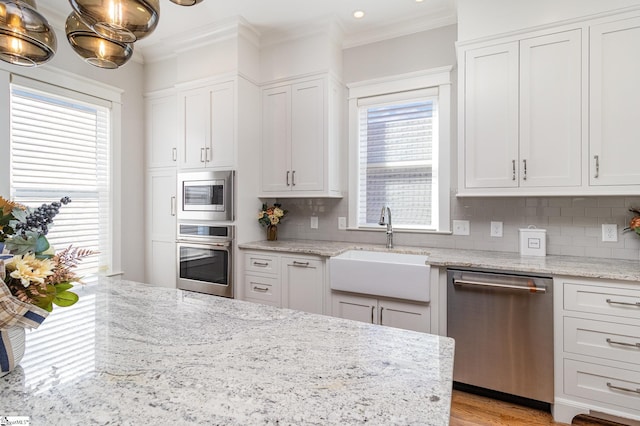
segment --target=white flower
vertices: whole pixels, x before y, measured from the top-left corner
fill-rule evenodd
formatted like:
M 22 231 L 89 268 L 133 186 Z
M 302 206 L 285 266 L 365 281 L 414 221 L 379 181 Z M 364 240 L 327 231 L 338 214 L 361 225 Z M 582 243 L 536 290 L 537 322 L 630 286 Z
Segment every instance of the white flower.
M 43 284 L 46 277 L 52 275 L 55 264 L 49 259 L 37 259 L 34 254 L 26 254 L 22 256 L 18 255 L 13 257 L 6 265 L 7 271 L 11 271 L 10 276 L 15 279 L 19 279 L 24 287 L 28 287 L 30 284 L 35 283 Z

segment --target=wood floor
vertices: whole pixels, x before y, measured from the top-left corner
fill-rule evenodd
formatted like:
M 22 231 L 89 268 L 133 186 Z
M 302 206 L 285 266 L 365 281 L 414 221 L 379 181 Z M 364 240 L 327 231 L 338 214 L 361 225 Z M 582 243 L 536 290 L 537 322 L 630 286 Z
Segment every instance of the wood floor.
M 532 426 L 565 425 L 564 423 L 557 423 L 553 421 L 550 413 L 538 410 L 459 391 L 454 389 L 453 393 L 450 422 L 450 426 L 500 426 L 504 425 L 513 426 Z M 574 418 L 572 425 L 577 426 L 619 426 L 622 424 L 597 419 L 581 415 Z

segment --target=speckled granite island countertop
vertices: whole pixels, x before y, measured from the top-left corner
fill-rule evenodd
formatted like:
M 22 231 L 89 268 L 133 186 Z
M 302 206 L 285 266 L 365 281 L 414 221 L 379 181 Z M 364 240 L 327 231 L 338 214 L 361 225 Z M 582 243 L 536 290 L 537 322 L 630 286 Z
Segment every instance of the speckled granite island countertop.
M 452 339 L 211 296 L 149 286 L 128 281 L 104 278 L 96 285 L 79 288 L 80 302 L 70 308 L 56 308 L 39 329 L 27 333 L 26 355 L 18 368 L 0 380 L 0 416 L 29 416 L 31 426 L 44 425 L 275 425 L 353 425 L 364 424 L 389 425 L 447 425 L 449 420 L 454 346 Z
M 351 249 L 390 251 L 405 253 L 428 254 L 428 259 L 427 263 L 433 266 L 444 267 L 461 267 L 487 269 L 559 276 L 573 276 L 578 277 L 635 281 L 640 282 L 640 261 L 565 256 L 549 255 L 545 257 L 521 256 L 517 253 L 470 250 L 399 246 L 387 250 L 383 243 L 378 245 L 343 242 L 298 240 L 281 240 L 277 241 L 258 241 L 239 245 L 241 249 L 267 250 L 332 257 Z

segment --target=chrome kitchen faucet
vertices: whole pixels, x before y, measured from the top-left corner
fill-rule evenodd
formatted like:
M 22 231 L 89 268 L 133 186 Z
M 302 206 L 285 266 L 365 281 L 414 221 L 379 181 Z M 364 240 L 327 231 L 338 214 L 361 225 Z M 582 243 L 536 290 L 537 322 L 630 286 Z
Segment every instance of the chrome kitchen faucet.
M 386 248 L 393 248 L 393 231 L 392 224 L 391 211 L 388 206 L 383 206 L 381 212 L 379 221 L 379 225 L 387 225 L 386 233 L 387 237 L 387 241 Z M 385 210 L 388 216 L 388 220 L 385 220 Z

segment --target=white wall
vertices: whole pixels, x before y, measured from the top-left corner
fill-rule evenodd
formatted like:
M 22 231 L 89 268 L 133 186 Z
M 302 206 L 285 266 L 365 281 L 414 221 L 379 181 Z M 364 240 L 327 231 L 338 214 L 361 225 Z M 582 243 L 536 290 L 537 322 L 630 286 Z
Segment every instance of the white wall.
M 55 67 L 123 90 L 122 99 L 122 136 L 121 175 L 119 181 L 121 198 L 120 227 L 116 230 L 123 241 L 121 263 L 127 279 L 143 281 L 144 275 L 144 227 L 143 223 L 144 199 L 144 178 L 142 165 L 144 164 L 144 114 L 142 93 L 143 83 L 143 68 L 140 63 L 130 62 L 118 70 L 104 70 L 87 64 L 70 49 L 64 32 L 56 29 L 58 41 L 58 50 L 54 58 L 42 67 Z M 2 67 L 8 71 L 32 78 L 35 70 L 3 63 Z M 7 139 L 0 138 L 0 155 L 6 158 L 9 148 Z
M 470 40 L 517 30 L 591 15 L 612 10 L 640 5 L 640 0 L 458 0 L 458 41 Z

